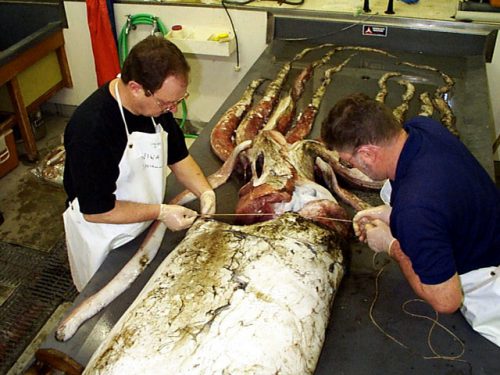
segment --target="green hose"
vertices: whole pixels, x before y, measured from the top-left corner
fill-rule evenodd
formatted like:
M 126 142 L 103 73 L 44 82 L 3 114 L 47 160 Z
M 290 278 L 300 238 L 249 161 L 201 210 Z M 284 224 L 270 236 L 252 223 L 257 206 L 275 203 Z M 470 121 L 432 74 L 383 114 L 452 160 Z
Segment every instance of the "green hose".
M 122 28 L 120 33 L 118 42 L 119 46 L 119 50 L 120 66 L 122 66 L 125 59 L 128 54 L 128 42 L 127 38 L 130 31 L 136 29 L 136 25 L 152 25 L 153 27 L 151 34 L 153 35 L 159 31 L 162 35 L 166 35 L 168 31 L 164 24 L 159 18 L 149 14 L 140 13 L 135 15 L 127 15 L 127 21 Z
M 130 31 L 136 29 L 136 25 L 152 25 L 153 27 L 150 35 L 154 35 L 159 32 L 164 36 L 169 32 L 163 22 L 157 17 L 149 14 L 141 13 L 139 14 L 127 16 L 127 21 L 123 26 L 119 35 L 118 41 L 119 49 L 119 58 L 120 66 L 122 67 L 126 57 L 128 54 L 128 35 Z M 187 116 L 187 108 L 184 98 L 181 103 L 182 107 L 182 117 L 180 127 L 183 131 Z M 190 134 L 185 134 L 185 138 L 196 138 L 198 135 Z

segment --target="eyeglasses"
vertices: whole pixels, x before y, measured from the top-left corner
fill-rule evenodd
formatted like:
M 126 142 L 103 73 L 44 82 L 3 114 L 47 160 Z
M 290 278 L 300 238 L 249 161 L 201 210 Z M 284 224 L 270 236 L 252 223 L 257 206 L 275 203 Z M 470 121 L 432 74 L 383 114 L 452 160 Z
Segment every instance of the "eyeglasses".
M 354 167 L 351 161 L 355 156 L 358 150 L 358 147 L 356 147 L 352 152 L 350 157 L 348 159 L 340 158 L 340 163 L 344 166 L 350 169 L 354 168 Z
M 184 100 L 188 98 L 190 94 L 188 93 L 190 92 L 186 92 L 183 97 L 175 101 L 164 101 L 158 98 L 154 95 L 154 93 L 149 90 L 147 92 L 155 101 L 158 106 L 163 110 L 167 110 L 171 111 L 172 110 Z

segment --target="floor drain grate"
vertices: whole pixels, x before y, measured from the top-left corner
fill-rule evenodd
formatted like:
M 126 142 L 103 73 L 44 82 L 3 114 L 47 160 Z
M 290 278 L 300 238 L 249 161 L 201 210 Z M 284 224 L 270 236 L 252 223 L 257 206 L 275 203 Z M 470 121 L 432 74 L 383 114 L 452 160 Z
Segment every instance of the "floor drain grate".
M 71 279 L 64 240 L 60 240 L 49 254 L 37 259 L 36 251 L 18 247 L 2 244 L 0 258 L 8 258 L 1 271 L 2 277 L 0 284 L 14 289 L 0 307 L 0 374 L 6 373 L 30 343 L 54 311 L 61 303 L 74 300 L 77 294 Z M 19 267 L 23 262 L 17 262 L 24 258 L 24 267 Z M 23 253 L 29 251 L 29 255 Z

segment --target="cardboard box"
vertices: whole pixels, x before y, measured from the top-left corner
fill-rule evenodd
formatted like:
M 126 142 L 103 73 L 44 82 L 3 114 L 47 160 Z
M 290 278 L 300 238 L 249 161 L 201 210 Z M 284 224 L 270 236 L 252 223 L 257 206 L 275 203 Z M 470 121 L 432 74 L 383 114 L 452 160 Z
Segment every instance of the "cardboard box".
M 0 177 L 4 176 L 17 167 L 19 163 L 14 136 L 12 131 L 10 128 L 9 130 L 0 135 Z

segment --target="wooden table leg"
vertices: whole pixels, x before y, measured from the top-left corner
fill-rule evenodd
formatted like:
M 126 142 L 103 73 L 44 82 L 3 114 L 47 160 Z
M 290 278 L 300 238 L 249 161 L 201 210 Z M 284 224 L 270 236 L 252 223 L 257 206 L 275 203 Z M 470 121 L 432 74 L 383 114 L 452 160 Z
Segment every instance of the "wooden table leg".
M 57 55 L 61 72 L 63 79 L 63 83 L 66 88 L 72 88 L 73 86 L 72 80 L 65 50 L 64 45 L 63 45 L 56 50 Z
M 38 152 L 35 139 L 27 111 L 26 109 L 17 77 L 13 77 L 7 84 L 8 90 L 16 117 L 17 123 L 19 127 L 24 144 L 28 159 L 35 162 L 38 158 Z

